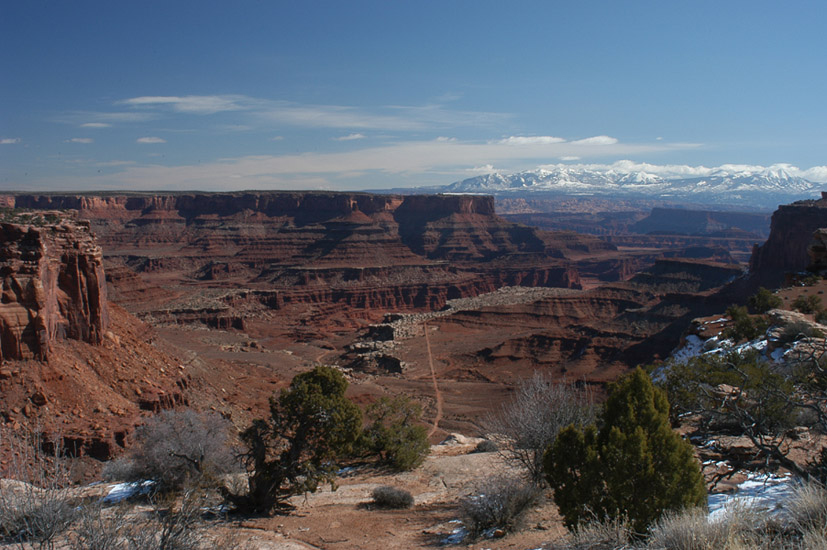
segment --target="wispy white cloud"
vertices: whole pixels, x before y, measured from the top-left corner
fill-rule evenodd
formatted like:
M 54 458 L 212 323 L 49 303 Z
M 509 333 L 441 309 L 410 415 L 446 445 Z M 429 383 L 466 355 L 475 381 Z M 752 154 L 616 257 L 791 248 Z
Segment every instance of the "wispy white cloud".
M 76 137 L 65 140 L 63 140 L 67 143 L 71 143 L 90 144 L 94 142 L 95 141 L 91 138 L 87 138 Z
M 485 164 L 487 165 L 473 167 L 473 168 L 466 169 L 467 172 L 483 174 L 490 174 L 498 172 L 498 171 L 494 166 L 490 164 Z
M 802 171 L 801 173 L 803 178 L 816 182 L 823 183 L 827 182 L 827 166 L 818 166 Z
M 0 144 L 5 145 L 13 144 L 17 144 L 21 142 L 21 138 L 0 138 Z
M 118 103 L 131 106 L 170 106 L 176 111 L 185 113 L 202 114 L 214 114 L 219 112 L 234 111 L 249 109 L 247 97 L 238 95 L 214 95 L 210 96 L 191 95 L 187 96 L 145 96 L 129 98 Z
M 571 143 L 575 144 L 592 145 L 613 145 L 618 143 L 618 139 L 609 136 L 602 135 L 596 136 L 573 141 Z
M 441 104 L 413 106 L 394 105 L 365 108 L 343 105 L 306 104 L 282 100 L 261 99 L 242 95 L 189 95 L 185 96 L 141 96 L 120 100 L 117 104 L 136 109 L 136 114 L 143 113 L 161 114 L 165 111 L 198 115 L 210 115 L 233 111 L 241 111 L 258 124 L 265 123 L 311 128 L 367 129 L 401 131 L 413 131 L 445 127 L 466 126 L 483 126 L 501 122 L 510 118 L 508 114 L 447 109 Z
M 360 133 L 352 133 L 347 135 L 333 138 L 334 140 L 339 141 L 348 141 L 364 139 L 366 136 Z
M 563 156 L 559 158 L 561 159 L 559 160 L 566 161 L 574 161 L 579 160 L 582 158 L 578 156 Z
M 544 145 L 562 143 L 567 141 L 563 138 L 550 136 L 510 136 L 499 141 L 499 143 L 509 145 Z
M 136 142 L 140 144 L 159 144 L 166 143 L 166 140 L 159 137 L 149 136 L 147 137 L 142 137 L 137 139 Z
M 134 112 L 114 111 L 110 112 L 96 111 L 68 111 L 51 119 L 55 122 L 88 128 L 103 128 L 102 124 L 110 126 L 114 123 L 136 123 L 148 121 L 158 118 L 158 114 L 151 112 Z
M 145 165 L 128 166 L 122 172 L 106 176 L 122 188 L 139 189 L 159 188 L 159 181 L 167 189 L 201 189 L 205 190 L 267 188 L 292 182 L 325 181 L 327 187 L 335 187 L 348 177 L 363 173 L 362 189 L 387 183 L 387 177 L 401 178 L 414 177 L 420 182 L 447 183 L 467 176 L 469 170 L 499 166 L 500 170 L 516 171 L 536 167 L 538 159 L 571 156 L 587 157 L 598 155 L 631 156 L 657 151 L 673 150 L 684 147 L 666 143 L 650 144 L 630 144 L 618 143 L 597 148 L 593 145 L 568 142 L 530 144 L 518 147 L 506 143 L 430 140 L 401 142 L 384 146 L 368 147 L 346 152 L 245 156 L 196 165 L 175 166 Z

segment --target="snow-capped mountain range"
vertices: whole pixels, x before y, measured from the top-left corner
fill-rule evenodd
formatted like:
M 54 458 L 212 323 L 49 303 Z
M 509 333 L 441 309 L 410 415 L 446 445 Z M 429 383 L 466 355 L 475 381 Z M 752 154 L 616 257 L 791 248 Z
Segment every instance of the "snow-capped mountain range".
M 581 165 L 561 164 L 545 166 L 539 169 L 510 174 L 494 173 L 466 179 L 446 186 L 443 191 L 457 193 L 481 193 L 499 195 L 526 194 L 548 194 L 658 199 L 708 204 L 723 204 L 775 209 L 781 203 L 811 198 L 818 198 L 822 189 L 827 189 L 827 184 L 811 181 L 796 173 L 802 171 L 787 165 L 776 165 L 769 167 L 726 165 L 717 168 L 644 165 L 624 161 L 610 165 Z

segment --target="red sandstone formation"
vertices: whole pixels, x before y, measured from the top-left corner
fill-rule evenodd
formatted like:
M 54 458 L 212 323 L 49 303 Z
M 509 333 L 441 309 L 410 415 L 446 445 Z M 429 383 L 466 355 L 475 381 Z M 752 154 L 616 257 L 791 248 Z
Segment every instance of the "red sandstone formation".
M 91 234 L 88 222 L 78 222 L 56 213 L 21 214 L 0 225 L 0 274 L 2 278 L 2 297 L 0 301 L 0 359 L 46 359 L 54 341 L 67 338 L 100 344 L 107 327 L 107 302 L 101 250 Z
M 781 205 L 772 217 L 770 237 L 763 245 L 755 247 L 750 263 L 750 272 L 753 279 L 764 286 L 778 286 L 783 282 L 785 273 L 804 271 L 810 262 L 807 249 L 813 234 L 818 228 L 827 227 L 827 193 L 823 193 L 822 199 L 799 201 L 789 205 Z
M 509 222 L 495 215 L 493 197 L 446 195 L 399 196 L 356 193 L 286 192 L 138 195 L 14 195 L 15 205 L 30 208 L 76 208 L 81 217 L 90 219 L 104 250 L 114 298 L 134 312 L 152 312 L 156 319 L 198 320 L 214 326 L 240 326 L 241 320 L 221 312 L 236 298 L 224 295 L 205 302 L 204 289 L 251 289 L 276 293 L 261 306 L 278 309 L 288 304 L 303 304 L 316 309 L 323 318 L 336 311 L 439 309 L 448 299 L 475 295 L 509 285 L 580 288 L 580 276 L 570 259 L 615 250 L 598 239 L 569 233 L 552 234 Z

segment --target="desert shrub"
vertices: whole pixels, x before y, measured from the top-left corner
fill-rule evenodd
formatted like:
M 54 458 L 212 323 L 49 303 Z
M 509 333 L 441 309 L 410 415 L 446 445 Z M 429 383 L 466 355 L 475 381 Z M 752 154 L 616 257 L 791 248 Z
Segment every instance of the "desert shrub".
M 821 324 L 827 324 L 827 310 L 821 310 L 815 313 L 815 321 Z
M 400 471 L 411 470 L 422 463 L 430 450 L 430 446 L 427 437 L 427 430 L 421 423 L 422 409 L 420 405 L 406 396 L 399 395 L 391 399 L 384 397 L 369 406 L 365 413 L 370 422 L 361 435 L 360 444 L 369 452 L 378 454 L 383 462 Z
M 586 427 L 571 426 L 563 430 L 546 453 L 544 464 L 548 482 L 554 491 L 554 498 L 569 529 L 593 518 L 628 518 L 631 527 L 640 534 L 666 511 L 706 504 L 706 490 L 698 462 L 694 456 L 692 446 L 671 429 L 669 421 L 669 404 L 663 391 L 653 386 L 650 377 L 639 368 L 611 386 L 608 397 L 597 424 Z
M 270 419 L 256 419 L 251 426 L 240 435 L 247 448 L 244 455 L 250 473 L 247 494 L 224 493 L 242 511 L 267 515 L 278 508 L 284 508 L 286 498 L 304 492 L 314 492 L 322 482 L 335 479 L 336 459 L 353 451 L 353 446 L 361 432 L 362 417 L 360 409 L 344 396 L 348 383 L 344 376 L 333 367 L 317 366 L 314 370 L 297 375 L 288 388 L 270 399 Z
M 765 333 L 768 327 L 767 321 L 761 317 L 751 317 L 744 306 L 732 306 L 727 309 L 726 314 L 733 321 L 723 332 L 723 337 L 736 341 L 751 340 Z
M 244 548 L 234 533 L 215 534 L 203 517 L 205 505 L 209 505 L 209 493 L 186 490 L 179 499 L 166 497 L 159 500 L 154 496 L 150 501 L 150 508 L 139 515 L 123 506 L 111 508 L 104 507 L 99 503 L 88 503 L 81 508 L 80 517 L 73 527 L 67 541 L 69 550 L 234 550 Z
M 539 493 L 536 486 L 523 480 L 507 477 L 493 477 L 482 483 L 474 493 L 463 498 L 460 502 L 460 511 L 465 526 L 472 537 L 478 537 L 488 530 L 497 528 L 506 531 L 515 529 L 524 514 L 536 500 Z
M 593 520 L 581 524 L 564 539 L 551 544 L 550 550 L 625 550 L 633 548 L 632 544 L 633 538 L 631 531 L 627 523 L 619 519 L 601 521 Z
M 53 548 L 56 540 L 73 522 L 76 514 L 75 504 L 61 494 L 59 490 L 53 487 L 42 489 L 29 484 L 17 485 L 13 490 L 5 483 L 0 490 L 0 541 L 10 543 L 27 543 L 36 548 Z
M 791 522 L 800 533 L 817 530 L 827 531 L 827 489 L 821 482 L 809 481 L 797 485 L 793 491 L 793 495 L 785 505 Z
M 390 486 L 379 486 L 373 490 L 372 497 L 374 505 L 381 508 L 398 509 L 404 509 L 412 507 L 414 503 L 414 499 L 410 492 Z
M 661 517 L 652 528 L 648 541 L 648 548 L 667 548 L 671 550 L 723 550 L 731 543 L 739 541 L 743 538 L 737 527 L 739 522 L 732 521 L 732 513 L 726 518 L 716 521 L 710 521 L 705 510 L 698 508 L 692 508 L 688 510 L 668 512 Z
M 23 547 L 51 549 L 74 520 L 76 513 L 76 503 L 65 495 L 64 489 L 69 486 L 71 476 L 65 460 L 59 455 L 59 445 L 51 444 L 55 454 L 48 455 L 42 451 L 46 446 L 42 434 L 38 428 L 27 428 L 14 435 L 0 427 L 0 444 L 11 451 L 12 461 L 3 465 L 4 471 L 0 477 L 0 542 L 15 543 Z
M 816 313 L 822 310 L 821 298 L 818 295 L 813 294 L 809 295 L 800 295 L 790 304 L 791 308 L 805 314 L 809 314 Z
M 543 464 L 543 453 L 548 446 L 553 443 L 560 430 L 570 425 L 583 425 L 592 421 L 593 411 L 590 395 L 572 384 L 561 382 L 556 383 L 546 374 L 536 372 L 532 378 L 521 381 L 517 387 L 515 395 L 509 402 L 505 403 L 497 413 L 487 418 L 484 422 L 489 432 L 503 436 L 507 442 L 502 444 L 500 449 L 506 459 L 514 465 L 523 468 L 534 483 L 540 485 L 544 483 Z
M 474 453 L 495 452 L 499 450 L 498 445 L 493 441 L 488 439 L 484 439 L 475 446 Z
M 69 549 L 74 550 L 121 550 L 126 548 L 126 541 L 125 537 L 129 526 L 126 517 L 126 510 L 123 506 L 109 509 L 104 509 L 101 503 L 88 503 L 79 509 L 78 519 L 73 528 L 72 534 L 69 538 Z
M 781 298 L 769 290 L 761 286 L 756 293 L 748 299 L 748 305 L 753 312 L 762 314 L 772 309 L 780 308 L 783 302 Z
M 152 479 L 158 482 L 160 490 L 180 490 L 186 486 L 199 485 L 216 485 L 218 476 L 240 469 L 231 444 L 232 423 L 215 413 L 199 413 L 189 409 L 179 410 L 166 410 L 151 418 L 135 431 L 135 444 L 126 461 L 112 467 L 110 474 L 118 467 L 117 473 L 127 480 Z
M 107 461 L 102 467 L 100 476 L 103 480 L 111 482 L 122 481 L 134 481 L 139 477 L 136 473 L 136 467 L 132 459 L 128 456 L 123 456 Z
M 781 331 L 778 337 L 780 342 L 787 344 L 795 342 L 804 338 L 815 337 L 820 338 L 824 336 L 823 332 L 805 321 L 796 321 L 786 325 Z

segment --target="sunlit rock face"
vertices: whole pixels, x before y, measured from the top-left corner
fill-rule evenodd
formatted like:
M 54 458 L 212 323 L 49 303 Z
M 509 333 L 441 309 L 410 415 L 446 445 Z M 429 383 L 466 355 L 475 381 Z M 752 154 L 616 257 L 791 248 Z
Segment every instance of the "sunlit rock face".
M 47 359 L 52 341 L 69 338 L 90 343 L 100 343 L 106 330 L 108 319 L 105 281 L 101 250 L 90 231 L 89 223 L 78 221 L 56 212 L 14 217 L 0 224 L 0 276 L 2 280 L 2 293 L 0 297 L 0 359 Z

